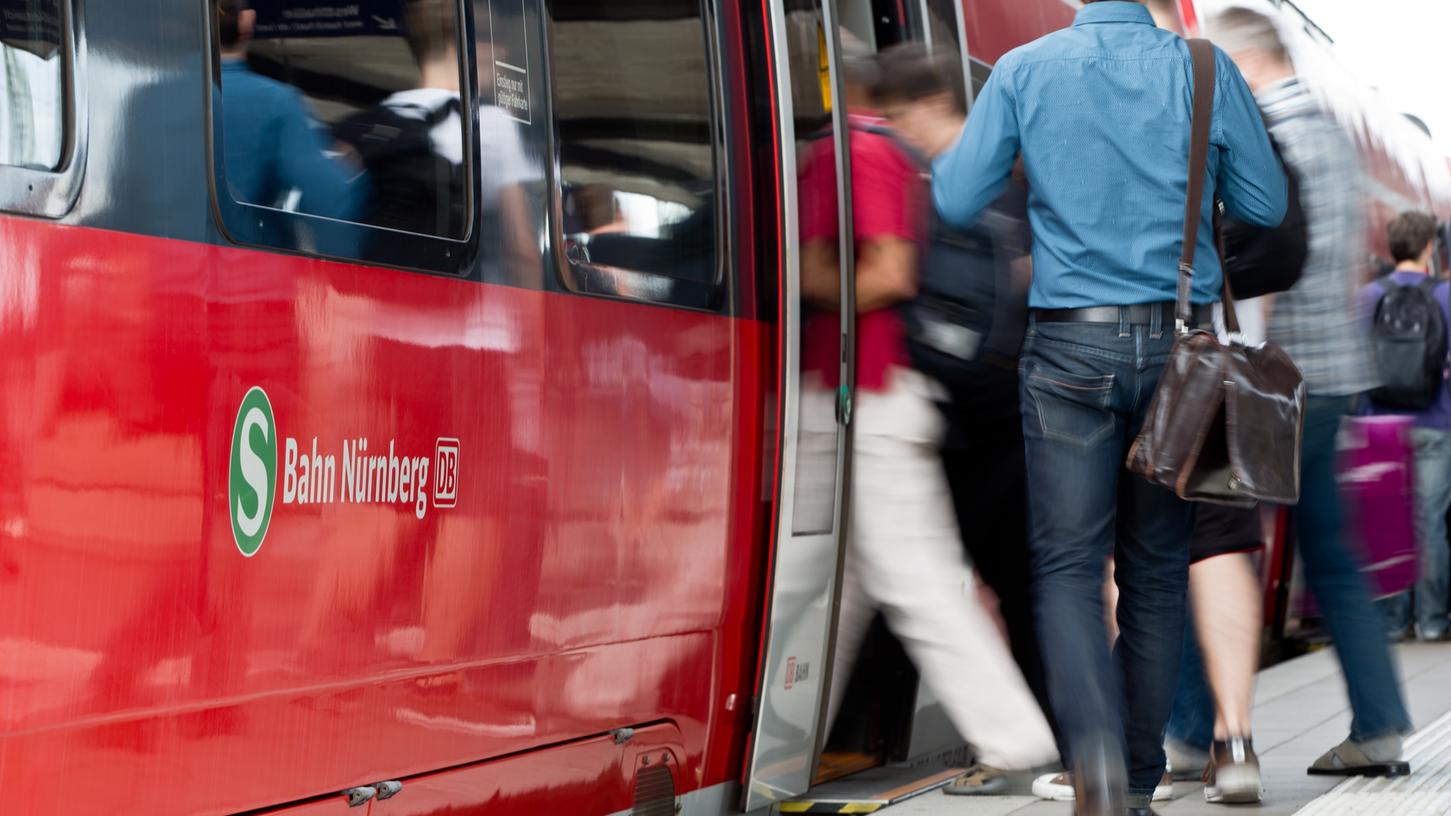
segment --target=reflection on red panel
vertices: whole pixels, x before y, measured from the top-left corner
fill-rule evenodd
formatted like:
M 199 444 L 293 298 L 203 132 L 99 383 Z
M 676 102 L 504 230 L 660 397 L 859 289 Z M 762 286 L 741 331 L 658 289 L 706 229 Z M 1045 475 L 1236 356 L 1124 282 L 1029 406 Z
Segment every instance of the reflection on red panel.
M 962 0 L 968 45 L 972 58 L 992 65 L 1007 52 L 1052 31 L 1066 27 L 1072 23 L 1076 11 L 1062 0 Z
M 735 778 L 745 723 L 723 701 L 749 695 L 759 574 L 762 324 L 719 316 L 448 280 L 381 269 L 0 218 L 7 264 L 0 286 L 0 604 L 0 784 L 7 814 L 219 814 L 262 808 L 600 734 L 622 725 L 669 720 L 677 730 L 682 791 Z M 267 474 L 232 468 L 240 404 L 251 387 L 265 389 L 272 417 L 248 445 L 276 444 L 269 522 L 257 552 L 246 558 L 235 540 L 238 484 Z M 241 515 L 255 517 L 256 494 L 245 492 Z
M 518 756 L 403 780 L 402 792 L 390 799 L 373 803 L 371 816 L 534 816 L 541 813 L 613 813 L 631 808 L 635 783 L 641 772 L 649 768 L 664 768 L 679 790 L 681 770 L 678 761 L 682 746 L 679 733 L 670 724 L 639 728 L 623 745 L 608 735 Z

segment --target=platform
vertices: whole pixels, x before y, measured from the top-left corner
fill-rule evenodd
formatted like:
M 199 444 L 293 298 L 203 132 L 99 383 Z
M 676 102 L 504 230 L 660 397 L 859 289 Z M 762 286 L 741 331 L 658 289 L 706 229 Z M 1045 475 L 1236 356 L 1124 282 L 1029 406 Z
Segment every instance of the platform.
M 1331 816 L 1349 813 L 1414 815 L 1451 813 L 1451 644 L 1407 644 L 1396 648 L 1413 720 L 1419 730 L 1407 743 L 1407 758 L 1413 762 L 1413 775 L 1403 780 L 1340 780 L 1306 775 L 1305 769 L 1317 756 L 1347 735 L 1350 717 L 1338 666 L 1332 651 L 1320 651 L 1270 668 L 1260 674 L 1255 703 L 1255 743 L 1262 762 L 1266 795 L 1260 806 L 1232 807 L 1205 804 L 1199 783 L 1176 783 L 1174 801 L 1154 804 L 1161 816 L 1194 816 L 1256 813 L 1280 816 Z M 946 796 L 935 789 L 877 811 L 894 816 L 1070 816 L 1071 805 L 1041 801 L 1029 796 L 975 798 Z

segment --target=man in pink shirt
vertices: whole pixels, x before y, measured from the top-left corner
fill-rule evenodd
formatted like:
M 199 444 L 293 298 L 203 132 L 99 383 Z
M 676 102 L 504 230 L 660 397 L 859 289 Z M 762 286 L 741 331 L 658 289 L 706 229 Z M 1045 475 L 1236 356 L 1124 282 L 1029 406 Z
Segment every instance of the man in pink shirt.
M 941 396 L 941 386 L 910 367 L 899 304 L 915 296 L 928 220 L 925 178 L 921 166 L 902 150 L 872 107 L 871 91 L 878 79 L 874 57 L 849 42 L 844 67 L 848 88 L 857 315 L 857 384 L 849 529 L 828 718 L 834 720 L 854 661 L 875 612 L 880 610 L 961 734 L 976 747 L 980 762 L 1002 769 L 1030 769 L 1056 761 L 1058 754 L 1050 729 L 991 617 L 978 600 L 975 577 L 965 560 L 938 446 L 946 424 L 934 400 Z M 804 158 L 800 180 L 802 289 L 815 312 L 806 325 L 802 357 L 807 378 L 834 393 L 836 385 L 840 306 L 836 177 L 833 139 L 821 139 Z

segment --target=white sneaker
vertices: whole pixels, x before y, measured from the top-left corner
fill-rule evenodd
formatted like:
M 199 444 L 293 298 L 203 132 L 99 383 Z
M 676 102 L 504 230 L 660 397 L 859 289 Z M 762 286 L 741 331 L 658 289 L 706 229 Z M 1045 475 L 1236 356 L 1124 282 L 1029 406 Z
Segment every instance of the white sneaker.
M 1041 799 L 1062 802 L 1071 802 L 1075 800 L 1075 791 L 1072 773 L 1066 771 L 1058 773 L 1042 775 L 1033 781 L 1032 793 Z M 1153 792 L 1152 801 L 1167 801 L 1173 799 L 1173 780 L 1167 771 Z

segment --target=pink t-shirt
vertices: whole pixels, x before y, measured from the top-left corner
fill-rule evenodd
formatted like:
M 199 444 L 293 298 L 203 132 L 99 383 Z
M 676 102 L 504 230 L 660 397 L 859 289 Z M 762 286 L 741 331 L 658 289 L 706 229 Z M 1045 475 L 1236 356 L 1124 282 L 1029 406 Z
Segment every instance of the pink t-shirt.
M 888 135 L 870 132 L 868 128 L 885 126 L 881 118 L 863 114 L 851 114 L 850 133 L 854 238 L 858 247 L 872 239 L 892 237 L 921 242 L 925 232 L 926 187 L 920 169 Z M 867 390 L 885 390 L 890 367 L 908 365 L 904 325 L 896 308 L 888 307 L 857 313 L 857 387 Z M 839 234 L 837 220 L 836 165 L 832 139 L 821 139 L 811 146 L 799 178 L 801 243 L 816 239 L 835 240 Z M 803 339 L 802 360 L 804 370 L 819 372 L 829 386 L 839 385 L 839 314 L 816 310 L 806 321 Z

